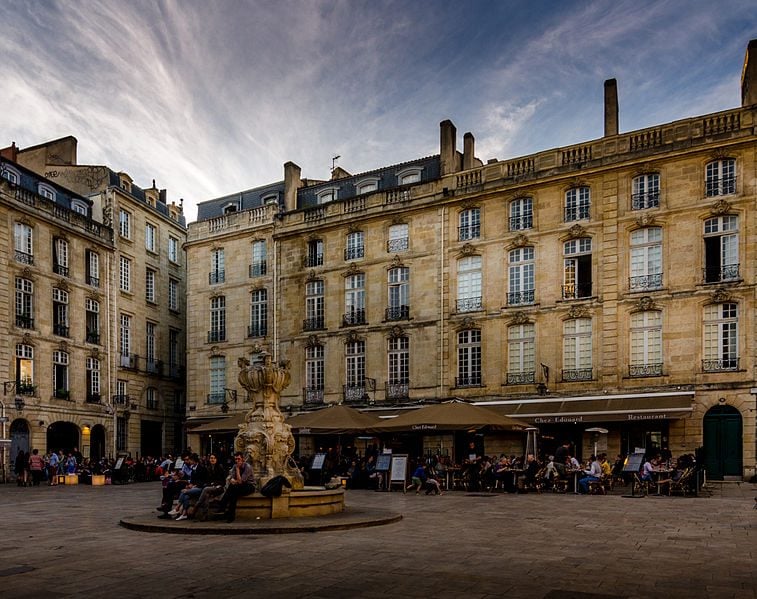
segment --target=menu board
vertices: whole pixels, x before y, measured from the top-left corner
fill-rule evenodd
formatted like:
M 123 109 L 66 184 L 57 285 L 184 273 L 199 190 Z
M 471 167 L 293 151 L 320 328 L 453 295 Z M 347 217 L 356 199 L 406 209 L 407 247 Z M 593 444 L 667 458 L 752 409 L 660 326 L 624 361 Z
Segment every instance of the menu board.
M 641 469 L 643 462 L 644 457 L 644 453 L 635 453 L 627 456 L 623 466 L 623 472 L 637 472 Z
M 325 460 L 326 454 L 320 453 L 314 456 L 312 465 L 310 470 L 322 470 Z
M 390 482 L 405 482 L 407 479 L 407 467 L 408 455 L 392 455 L 391 464 Z

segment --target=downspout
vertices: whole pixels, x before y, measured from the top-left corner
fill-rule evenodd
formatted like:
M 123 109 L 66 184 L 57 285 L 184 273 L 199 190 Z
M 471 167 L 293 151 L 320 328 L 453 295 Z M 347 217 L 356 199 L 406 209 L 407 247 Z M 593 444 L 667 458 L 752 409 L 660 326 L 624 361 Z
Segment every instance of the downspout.
M 444 275 L 445 253 L 445 220 L 446 206 L 442 206 L 440 221 L 440 229 L 441 233 L 440 238 L 439 269 L 439 303 L 440 309 L 439 326 L 440 336 L 439 349 L 440 355 L 439 362 L 440 366 L 439 377 L 439 388 L 437 398 L 442 399 L 443 394 L 445 370 L 445 354 L 444 349 L 445 329 L 444 306 Z

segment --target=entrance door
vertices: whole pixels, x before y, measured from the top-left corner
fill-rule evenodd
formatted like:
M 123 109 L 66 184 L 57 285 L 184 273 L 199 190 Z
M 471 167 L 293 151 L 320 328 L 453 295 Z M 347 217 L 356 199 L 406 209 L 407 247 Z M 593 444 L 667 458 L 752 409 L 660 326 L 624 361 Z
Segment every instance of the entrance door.
M 156 457 L 162 455 L 163 451 L 162 444 L 162 423 L 158 421 L 141 420 L 141 448 L 142 456 L 149 456 Z
M 105 456 L 105 428 L 99 424 L 92 427 L 90 437 L 90 457 L 93 462 L 98 461 Z
M 13 468 L 17 457 L 20 450 L 26 453 L 31 451 L 29 444 L 29 426 L 26 420 L 18 419 L 12 422 L 10 429 L 11 443 L 8 459 L 9 468 Z
M 740 413 L 735 407 L 725 405 L 712 407 L 706 414 L 703 421 L 703 442 L 705 454 L 705 463 L 708 479 L 722 480 L 725 476 L 736 476 L 741 477 L 743 473 L 742 454 L 743 449 L 742 432 L 742 418 Z

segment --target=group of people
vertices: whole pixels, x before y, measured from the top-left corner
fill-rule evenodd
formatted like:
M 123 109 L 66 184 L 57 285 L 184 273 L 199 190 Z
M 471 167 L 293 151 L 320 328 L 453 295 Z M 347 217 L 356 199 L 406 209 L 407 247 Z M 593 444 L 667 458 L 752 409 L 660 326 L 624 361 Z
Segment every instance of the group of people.
M 31 452 L 26 452 L 22 449 L 19 450 L 14 462 L 14 469 L 17 485 L 21 487 L 32 486 L 38 486 L 44 481 L 53 486 L 57 484 L 57 476 L 61 474 L 75 474 L 85 461 L 77 447 L 66 454 L 61 450 L 51 451 L 47 454 L 41 454 L 37 448 L 33 448 Z

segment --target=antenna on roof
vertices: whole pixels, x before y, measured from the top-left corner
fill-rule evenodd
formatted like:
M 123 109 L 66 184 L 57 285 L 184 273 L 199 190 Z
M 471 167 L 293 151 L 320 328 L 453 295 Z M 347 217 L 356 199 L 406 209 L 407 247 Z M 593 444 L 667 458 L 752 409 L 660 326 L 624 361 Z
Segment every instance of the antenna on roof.
M 332 158 L 332 171 L 334 170 L 336 166 L 336 162 L 340 157 L 340 155 L 337 155 Z

